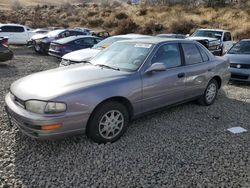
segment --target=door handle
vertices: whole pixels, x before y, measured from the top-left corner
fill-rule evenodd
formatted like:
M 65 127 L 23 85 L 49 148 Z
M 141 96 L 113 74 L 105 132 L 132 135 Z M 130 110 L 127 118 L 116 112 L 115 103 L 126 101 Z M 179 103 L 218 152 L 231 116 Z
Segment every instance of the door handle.
M 177 75 L 179 79 L 180 78 L 181 78 L 185 76 L 185 73 L 180 73 Z

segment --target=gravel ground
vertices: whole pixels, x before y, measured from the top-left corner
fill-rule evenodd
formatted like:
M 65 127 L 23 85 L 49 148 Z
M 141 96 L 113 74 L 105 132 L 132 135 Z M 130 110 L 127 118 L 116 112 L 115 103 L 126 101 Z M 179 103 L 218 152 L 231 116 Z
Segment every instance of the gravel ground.
M 120 140 L 113 144 L 99 145 L 87 139 L 85 135 L 67 138 L 63 140 L 47 141 L 40 141 L 31 139 L 23 135 L 17 129 L 9 129 L 6 116 L 3 112 L 4 96 L 8 91 L 10 84 L 15 80 L 25 75 L 58 66 L 58 61 L 51 57 L 35 55 L 32 51 L 18 47 L 14 49 L 16 59 L 0 65 L 0 187 L 250 187 L 250 133 L 250 85 L 235 83 L 226 86 L 220 93 L 214 105 L 207 107 L 198 106 L 193 102 L 161 111 L 133 121 L 127 132 Z M 234 126 L 241 126 L 247 129 L 246 133 L 234 135 L 225 130 Z

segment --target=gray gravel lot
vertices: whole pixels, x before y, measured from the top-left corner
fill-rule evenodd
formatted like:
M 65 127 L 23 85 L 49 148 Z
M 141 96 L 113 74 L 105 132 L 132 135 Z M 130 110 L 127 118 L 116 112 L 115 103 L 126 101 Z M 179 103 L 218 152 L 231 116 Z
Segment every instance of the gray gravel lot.
M 59 62 L 52 57 L 36 55 L 30 50 L 15 46 L 15 59 L 0 65 L 0 187 L 250 187 L 250 99 L 250 85 L 238 83 L 230 84 L 220 91 L 218 98 L 213 106 L 206 107 L 198 106 L 193 102 L 168 109 L 143 117 L 132 122 L 127 132 L 120 140 L 113 144 L 99 145 L 89 140 L 83 135 L 68 138 L 63 140 L 41 141 L 31 139 L 23 135 L 16 129 L 9 129 L 6 116 L 3 111 L 4 97 L 13 81 L 23 76 L 39 71 L 57 67 Z M 226 129 L 235 126 L 243 126 L 248 132 L 236 135 L 229 133 Z

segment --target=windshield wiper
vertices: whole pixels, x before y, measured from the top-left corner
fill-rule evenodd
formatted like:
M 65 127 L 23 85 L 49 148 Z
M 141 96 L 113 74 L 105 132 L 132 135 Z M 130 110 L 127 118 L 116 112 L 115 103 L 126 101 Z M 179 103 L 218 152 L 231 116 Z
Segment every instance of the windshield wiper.
M 114 67 L 104 64 L 96 64 L 96 66 L 99 66 L 103 68 L 104 66 L 106 68 L 115 70 L 120 71 L 120 69 L 116 67 Z

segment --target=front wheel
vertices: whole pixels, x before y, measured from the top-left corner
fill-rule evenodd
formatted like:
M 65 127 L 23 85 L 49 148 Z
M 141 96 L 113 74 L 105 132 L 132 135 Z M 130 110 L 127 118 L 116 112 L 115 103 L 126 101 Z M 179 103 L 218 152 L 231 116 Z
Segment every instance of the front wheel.
M 218 92 L 218 82 L 214 79 L 212 79 L 208 84 L 204 93 L 198 100 L 198 101 L 201 105 L 208 106 L 214 103 L 215 100 Z
M 91 116 L 89 123 L 87 127 L 87 136 L 94 141 L 98 143 L 101 143 L 114 142 L 120 138 L 125 132 L 127 128 L 129 120 L 129 115 L 127 110 L 125 106 L 120 103 L 113 101 L 102 104 L 102 105 L 97 108 L 97 109 Z

